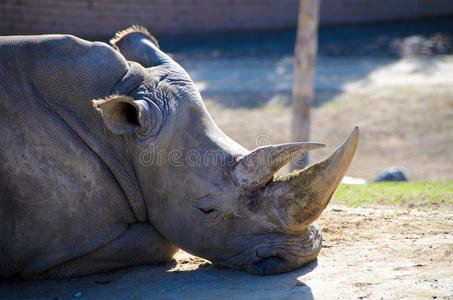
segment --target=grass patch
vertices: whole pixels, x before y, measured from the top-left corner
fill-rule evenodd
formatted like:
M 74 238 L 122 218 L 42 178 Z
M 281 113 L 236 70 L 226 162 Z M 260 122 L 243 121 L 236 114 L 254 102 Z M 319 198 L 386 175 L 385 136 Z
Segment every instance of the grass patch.
M 393 205 L 401 206 L 410 208 L 417 207 L 446 207 L 453 208 L 453 182 L 402 182 L 398 183 L 392 182 L 386 182 L 384 183 L 370 183 L 362 185 L 341 184 L 338 188 L 333 197 L 332 202 L 342 204 L 353 206 Z

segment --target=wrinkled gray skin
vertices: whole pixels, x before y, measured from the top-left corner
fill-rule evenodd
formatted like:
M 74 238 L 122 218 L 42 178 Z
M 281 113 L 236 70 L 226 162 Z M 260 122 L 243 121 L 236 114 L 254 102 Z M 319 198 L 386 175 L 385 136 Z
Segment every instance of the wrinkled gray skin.
M 242 269 L 255 274 L 274 274 L 289 271 L 315 259 L 321 247 L 321 238 L 318 226 L 311 224 L 327 204 L 350 161 L 345 162 L 332 178 L 323 169 L 336 169 L 330 162 L 344 160 L 344 151 L 351 157 L 357 141 L 357 133 L 353 134 L 353 145 L 346 150 L 342 148 L 329 159 L 303 172 L 278 180 L 272 179 L 272 174 L 294 156 L 319 145 L 293 144 L 302 150 L 291 150 L 287 144 L 273 149 L 290 155 L 275 163 L 256 167 L 253 159 L 267 153 L 265 149 L 250 153 L 219 130 L 206 110 L 197 88 L 183 69 L 157 48 L 145 33 L 130 31 L 115 43 L 118 51 L 103 43 L 86 41 L 72 36 L 58 35 L 0 37 L 0 261 L 0 276 L 8 278 L 58 278 L 84 275 L 139 264 L 167 262 L 179 248 L 227 267 Z M 245 157 L 251 157 L 252 165 L 243 163 Z

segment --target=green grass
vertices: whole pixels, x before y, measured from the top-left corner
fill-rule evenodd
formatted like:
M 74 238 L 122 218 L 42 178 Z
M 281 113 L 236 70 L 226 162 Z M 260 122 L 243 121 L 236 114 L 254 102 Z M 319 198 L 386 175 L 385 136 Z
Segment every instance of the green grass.
M 353 206 L 393 205 L 401 206 L 410 208 L 417 207 L 446 207 L 453 208 L 453 182 L 403 182 L 399 183 L 389 182 L 383 183 L 371 183 L 360 185 L 341 184 L 338 188 L 333 197 L 332 202 L 342 204 Z

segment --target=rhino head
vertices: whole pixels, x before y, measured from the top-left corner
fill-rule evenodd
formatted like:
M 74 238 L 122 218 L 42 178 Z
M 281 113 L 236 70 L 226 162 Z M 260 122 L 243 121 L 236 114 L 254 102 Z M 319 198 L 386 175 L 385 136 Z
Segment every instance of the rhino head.
M 275 172 L 301 153 L 324 146 L 317 143 L 294 143 L 266 146 L 249 151 L 225 135 L 216 125 L 205 108 L 199 92 L 193 82 L 184 70 L 158 47 L 156 40 L 143 29 L 136 27 L 118 34 L 111 44 L 129 60 L 137 62 L 146 68 L 146 74 L 141 85 L 128 95 L 115 95 L 105 99 L 94 101 L 94 105 L 102 114 L 105 125 L 109 130 L 128 141 L 127 152 L 136 174 L 144 200 L 147 217 L 154 227 L 173 244 L 190 253 L 206 258 L 216 264 L 259 274 L 275 274 L 289 271 L 316 259 L 321 247 L 321 236 L 319 228 L 314 223 L 328 203 L 351 161 L 358 142 L 358 128 L 354 129 L 351 135 L 341 147 L 326 160 L 282 177 L 274 177 Z

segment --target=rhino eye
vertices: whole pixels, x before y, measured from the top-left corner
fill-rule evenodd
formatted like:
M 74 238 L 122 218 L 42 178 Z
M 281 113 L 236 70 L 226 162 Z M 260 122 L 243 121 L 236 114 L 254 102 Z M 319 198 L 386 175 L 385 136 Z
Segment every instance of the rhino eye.
M 193 206 L 197 210 L 194 210 L 193 217 L 201 223 L 201 224 L 209 226 L 215 225 L 222 221 L 225 215 L 222 209 L 222 204 L 219 199 L 212 195 L 208 195 L 194 201 Z
M 213 208 L 199 208 L 199 210 L 205 214 L 209 214 L 215 211 L 215 209 Z

